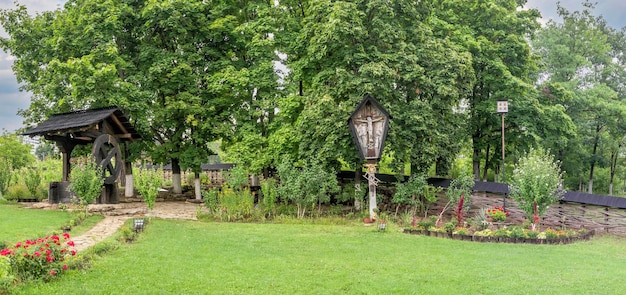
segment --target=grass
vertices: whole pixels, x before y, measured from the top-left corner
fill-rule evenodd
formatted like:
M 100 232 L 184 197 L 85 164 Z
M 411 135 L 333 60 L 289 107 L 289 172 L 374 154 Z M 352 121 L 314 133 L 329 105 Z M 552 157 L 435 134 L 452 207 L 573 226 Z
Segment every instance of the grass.
M 126 244 L 95 260 L 91 269 L 70 271 L 55 281 L 46 284 L 36 283 L 20 287 L 16 294 L 50 294 L 54 293 L 97 294 L 555 294 L 614 294 L 623 292 L 623 286 L 618 278 L 626 276 L 626 239 L 608 236 L 588 242 L 564 245 L 487 244 L 402 234 L 392 227 L 390 231 L 378 232 L 373 227 L 335 225 L 210 223 L 159 219 L 152 221 L 134 244 Z
M 40 237 L 56 232 L 60 232 L 61 227 L 66 224 L 72 218 L 72 214 L 66 211 L 34 209 L 24 208 L 18 204 L 2 204 L 0 207 L 0 214 L 2 222 L 0 229 L 0 241 L 9 242 L 11 243 L 28 239 Z M 78 235 L 86 231 L 92 227 L 98 222 L 103 219 L 103 215 L 91 215 L 80 224 L 72 229 L 71 235 Z

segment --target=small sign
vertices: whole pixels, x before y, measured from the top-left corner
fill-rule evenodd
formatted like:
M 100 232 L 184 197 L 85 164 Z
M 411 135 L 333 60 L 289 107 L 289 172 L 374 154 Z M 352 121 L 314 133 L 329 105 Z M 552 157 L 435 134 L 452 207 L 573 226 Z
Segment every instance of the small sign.
M 504 100 L 500 101 L 497 101 L 497 112 L 500 113 L 507 113 L 508 111 L 508 101 Z

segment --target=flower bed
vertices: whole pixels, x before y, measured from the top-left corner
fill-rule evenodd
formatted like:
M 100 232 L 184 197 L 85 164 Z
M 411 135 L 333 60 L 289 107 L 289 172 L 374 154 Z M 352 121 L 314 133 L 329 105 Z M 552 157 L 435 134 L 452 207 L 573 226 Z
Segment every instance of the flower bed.
M 543 232 L 528 231 L 519 227 L 514 227 L 510 229 L 484 230 L 475 232 L 471 234 L 467 232 L 457 231 L 451 233 L 438 230 L 428 230 L 411 228 L 404 229 L 404 233 L 411 234 L 416 234 L 461 240 L 479 242 L 504 243 L 546 244 L 569 244 L 578 241 L 586 241 L 596 234 L 594 230 L 588 231 L 583 229 L 578 231 L 569 230 L 567 231 L 548 229 Z

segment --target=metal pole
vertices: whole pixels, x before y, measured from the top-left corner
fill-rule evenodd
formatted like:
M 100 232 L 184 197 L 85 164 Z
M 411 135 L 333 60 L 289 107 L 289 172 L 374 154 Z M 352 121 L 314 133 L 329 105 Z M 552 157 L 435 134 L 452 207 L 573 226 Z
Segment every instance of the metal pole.
M 502 121 L 501 128 L 502 128 L 501 132 L 502 142 L 502 182 L 506 184 L 505 163 L 505 139 L 504 130 L 505 132 L 504 125 L 504 114 L 506 113 L 501 113 Z M 507 197 L 506 191 L 503 196 L 503 210 L 506 211 L 506 195 Z

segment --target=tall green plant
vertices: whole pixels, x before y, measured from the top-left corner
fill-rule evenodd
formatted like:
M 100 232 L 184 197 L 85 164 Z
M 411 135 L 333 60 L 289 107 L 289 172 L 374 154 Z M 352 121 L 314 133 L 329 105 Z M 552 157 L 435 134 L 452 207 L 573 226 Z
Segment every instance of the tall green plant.
M 102 178 L 102 168 L 96 165 L 92 159 L 84 157 L 79 159 L 77 164 L 72 168 L 70 176 L 71 183 L 68 189 L 76 195 L 79 200 L 81 205 L 85 206 L 85 210 L 87 210 L 86 206 L 94 201 L 101 193 L 102 186 L 104 185 L 104 178 Z
M 307 208 L 313 209 L 316 205 L 320 206 L 330 200 L 330 193 L 338 192 L 339 188 L 336 177 L 334 172 L 325 169 L 317 162 L 307 163 L 300 169 L 294 167 L 294 163 L 288 158 L 284 158 L 278 166 L 278 173 L 280 177 L 280 184 L 278 188 L 278 196 L 286 200 L 289 200 L 295 203 L 298 209 L 298 218 L 304 218 Z
M 436 193 L 440 190 L 430 185 L 429 185 L 424 175 L 420 174 L 420 175 L 415 174 L 410 177 L 408 181 L 401 183 L 397 183 L 396 188 L 396 192 L 393 197 L 392 202 L 394 203 L 407 205 L 411 207 L 412 218 L 415 219 L 418 211 L 422 211 L 425 217 L 428 211 L 428 207 L 438 199 Z
M 456 218 L 459 225 L 463 227 L 463 222 L 465 218 L 465 213 L 469 207 L 471 201 L 471 197 L 473 189 L 475 183 L 473 177 L 468 174 L 463 174 L 453 180 L 452 180 L 446 192 L 446 196 L 448 199 L 448 203 L 444 207 L 440 213 L 437 222 L 438 223 L 440 222 L 444 212 L 453 204 L 456 204 L 454 214 Z
M 0 193 L 4 196 L 8 189 L 11 178 L 11 170 L 12 172 L 11 166 L 12 166 L 11 162 L 8 158 L 2 157 L 0 157 Z
M 277 183 L 275 179 L 271 178 L 261 180 L 260 186 L 261 184 L 261 191 L 263 195 L 263 204 L 264 210 L 266 215 L 271 216 L 275 214 L 278 196 L 276 187 Z
M 561 183 L 562 177 L 559 164 L 552 155 L 540 148 L 536 149 L 533 148 L 523 157 L 519 161 L 515 166 L 509 188 L 511 197 L 516 200 L 520 208 L 524 211 L 527 218 L 532 221 L 533 229 L 538 225 L 540 218 L 544 214 L 548 207 L 559 199 L 566 192 L 559 189 Z
M 163 183 L 163 173 L 162 169 L 139 169 L 136 174 L 135 179 L 135 185 L 138 191 L 141 195 L 144 201 L 150 210 L 154 209 L 155 202 L 158 195 L 158 191 L 161 187 Z
M 38 195 L 39 193 L 39 189 L 41 185 L 42 181 L 42 175 L 41 171 L 39 167 L 31 167 L 29 168 L 23 168 L 23 177 L 24 183 L 33 198 L 41 199 L 42 196 Z

